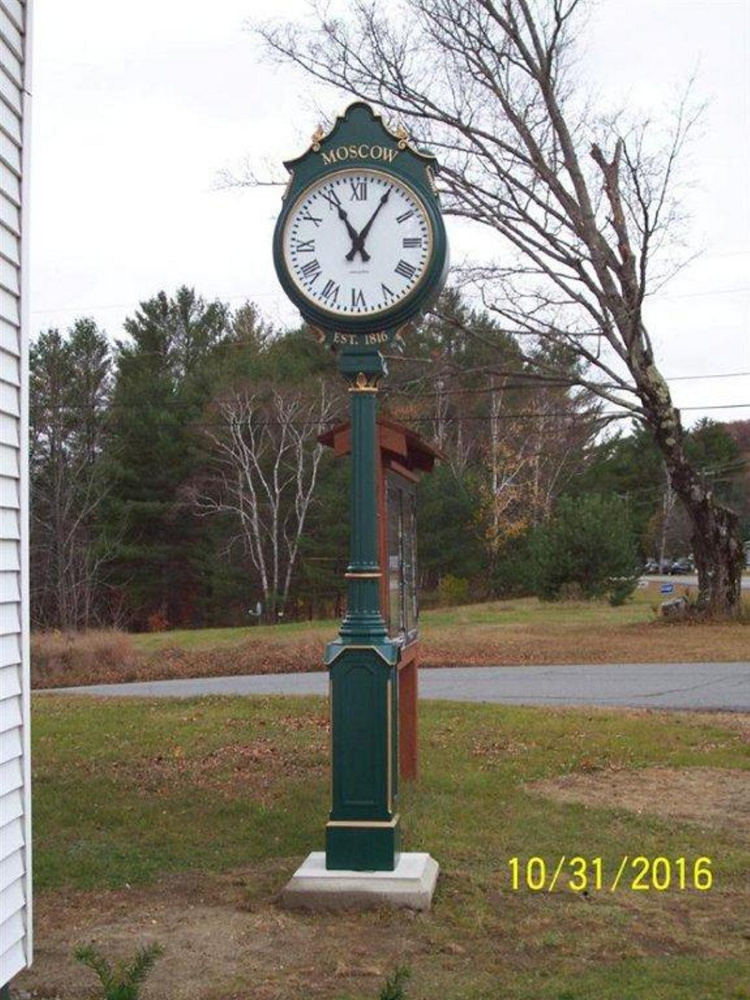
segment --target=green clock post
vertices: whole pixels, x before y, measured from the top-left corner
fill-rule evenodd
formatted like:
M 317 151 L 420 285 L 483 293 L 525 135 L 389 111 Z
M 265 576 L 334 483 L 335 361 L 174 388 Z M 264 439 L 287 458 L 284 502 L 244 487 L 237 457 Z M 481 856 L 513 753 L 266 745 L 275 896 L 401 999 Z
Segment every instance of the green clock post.
M 380 609 L 380 567 L 378 563 L 376 469 L 376 402 L 379 382 L 387 373 L 382 351 L 432 302 L 444 284 L 448 258 L 446 236 L 434 183 L 435 157 L 412 146 L 404 130 L 391 131 L 366 103 L 350 105 L 327 134 L 318 129 L 308 152 L 285 164 L 291 175 L 273 239 L 274 262 L 283 288 L 321 340 L 337 352 L 339 369 L 348 384 L 350 399 L 352 480 L 348 607 L 337 639 L 327 647 L 326 661 L 330 674 L 332 741 L 332 803 L 326 831 L 325 873 L 399 873 L 400 865 L 398 795 L 398 664 L 401 646 L 389 638 Z M 306 880 L 302 867 L 288 888 L 291 899 Z M 332 886 L 320 871 L 308 875 L 324 890 Z M 351 899 L 353 887 L 347 883 L 342 898 Z

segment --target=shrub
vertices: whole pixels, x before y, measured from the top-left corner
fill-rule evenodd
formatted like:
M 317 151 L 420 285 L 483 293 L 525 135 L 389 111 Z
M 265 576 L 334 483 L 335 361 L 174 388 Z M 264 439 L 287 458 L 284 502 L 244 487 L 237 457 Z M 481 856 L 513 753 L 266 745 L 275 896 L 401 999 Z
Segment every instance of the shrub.
M 162 611 L 157 611 L 148 616 L 146 624 L 147 626 L 147 631 L 152 633 L 157 632 L 163 632 L 169 630 L 170 624 L 166 614 Z
M 594 495 L 560 499 L 554 518 L 534 531 L 530 543 L 530 569 L 535 591 L 542 599 L 555 600 L 567 593 L 578 592 L 583 599 L 607 596 L 613 604 L 622 604 L 635 588 L 637 581 L 637 554 L 627 506 L 620 499 Z
M 31 635 L 31 663 L 34 682 L 44 686 L 50 686 L 58 682 L 64 685 L 88 678 L 94 673 L 102 680 L 110 680 L 124 669 L 134 652 L 131 638 L 125 633 L 115 630 L 93 630 L 82 632 L 39 632 Z
M 379 1000 L 405 1000 L 406 996 L 406 984 L 410 977 L 410 970 L 403 966 L 397 968 L 392 977 L 386 979 L 386 982 L 379 995 Z
M 502 549 L 493 568 L 491 578 L 491 587 L 493 596 L 499 598 L 526 596 L 534 592 L 533 582 L 530 578 L 529 561 L 529 549 L 530 535 L 528 531 L 523 534 L 510 539 Z
M 634 573 L 627 577 L 613 579 L 610 583 L 610 588 L 608 600 L 611 606 L 616 607 L 624 605 L 633 592 L 637 583 L 637 577 L 634 578 Z
M 140 949 L 130 962 L 120 962 L 114 966 L 92 945 L 79 946 L 74 953 L 76 960 L 94 971 L 100 982 L 102 989 L 102 1000 L 138 1000 L 140 989 L 158 959 L 163 953 L 163 949 L 157 942 Z
M 464 578 L 457 577 L 451 574 L 447 574 L 441 578 L 438 587 L 440 604 L 450 606 L 467 603 L 469 594 L 469 581 Z

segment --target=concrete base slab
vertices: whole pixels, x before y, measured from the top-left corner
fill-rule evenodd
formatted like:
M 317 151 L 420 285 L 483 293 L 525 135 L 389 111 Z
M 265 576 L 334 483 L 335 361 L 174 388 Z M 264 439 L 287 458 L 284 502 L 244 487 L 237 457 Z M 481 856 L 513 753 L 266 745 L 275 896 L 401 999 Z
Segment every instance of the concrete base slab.
M 282 891 L 281 905 L 288 908 L 313 909 L 365 908 L 387 906 L 425 911 L 430 909 L 439 871 L 438 863 L 428 853 L 402 853 L 395 870 L 371 872 L 327 870 L 325 852 L 312 852 Z

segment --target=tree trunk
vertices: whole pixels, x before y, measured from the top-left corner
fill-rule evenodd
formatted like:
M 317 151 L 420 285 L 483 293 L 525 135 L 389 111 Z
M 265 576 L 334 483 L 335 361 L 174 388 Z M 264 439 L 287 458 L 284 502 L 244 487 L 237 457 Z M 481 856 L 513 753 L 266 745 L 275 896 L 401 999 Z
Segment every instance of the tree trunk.
M 737 617 L 742 613 L 741 579 L 744 557 L 739 535 L 739 520 L 736 513 L 718 502 L 689 461 L 683 447 L 683 432 L 679 411 L 673 405 L 667 383 L 653 363 L 652 357 L 635 342 L 631 348 L 630 364 L 648 420 L 668 472 L 673 490 L 682 502 L 691 521 L 693 552 L 698 578 L 698 609 L 712 616 Z
M 664 492 L 662 500 L 662 514 L 661 537 L 659 549 L 658 566 L 658 572 L 663 573 L 666 562 L 666 551 L 668 534 L 674 502 L 674 493 L 669 472 L 665 463 L 663 463 L 665 482 Z
M 673 487 L 686 509 L 691 520 L 693 552 L 698 578 L 698 607 L 710 615 L 738 617 L 742 609 L 741 580 L 744 559 L 742 547 L 738 540 L 738 517 L 735 512 L 717 502 L 712 492 L 697 484 L 693 469 L 676 466 L 669 469 Z

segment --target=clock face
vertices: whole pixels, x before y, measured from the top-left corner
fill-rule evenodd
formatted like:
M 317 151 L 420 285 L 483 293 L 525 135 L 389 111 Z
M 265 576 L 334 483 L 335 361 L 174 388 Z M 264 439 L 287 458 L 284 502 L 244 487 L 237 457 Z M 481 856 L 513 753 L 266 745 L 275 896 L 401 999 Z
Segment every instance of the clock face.
M 368 317 L 389 310 L 403 302 L 416 290 L 426 273 L 432 253 L 432 227 L 425 208 L 419 197 L 401 180 L 376 170 L 361 168 L 341 171 L 320 180 L 301 195 L 290 212 L 284 228 L 283 249 L 287 272 L 303 295 L 317 308 L 339 317 Z

